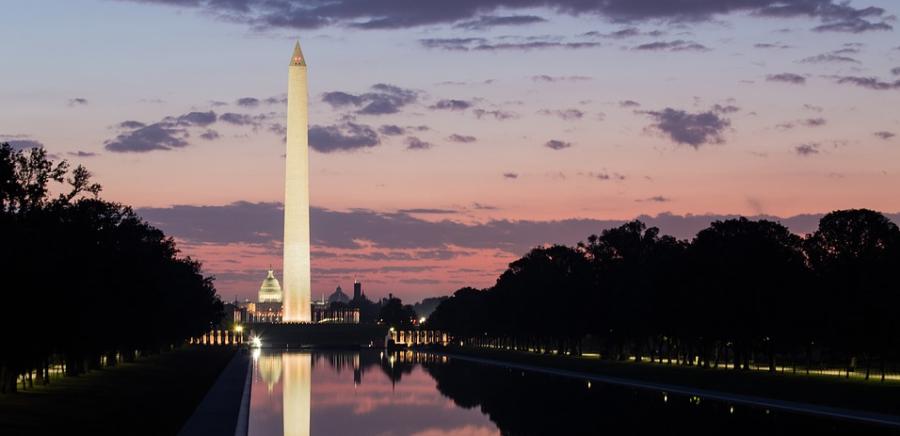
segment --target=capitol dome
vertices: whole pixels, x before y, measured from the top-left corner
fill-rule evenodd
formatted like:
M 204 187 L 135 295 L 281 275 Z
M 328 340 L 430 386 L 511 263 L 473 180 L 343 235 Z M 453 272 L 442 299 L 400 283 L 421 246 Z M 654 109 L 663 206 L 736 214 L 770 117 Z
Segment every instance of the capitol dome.
M 259 290 L 258 302 L 262 303 L 271 302 L 282 303 L 282 289 L 271 268 L 268 272 L 267 276 L 262 283 Z

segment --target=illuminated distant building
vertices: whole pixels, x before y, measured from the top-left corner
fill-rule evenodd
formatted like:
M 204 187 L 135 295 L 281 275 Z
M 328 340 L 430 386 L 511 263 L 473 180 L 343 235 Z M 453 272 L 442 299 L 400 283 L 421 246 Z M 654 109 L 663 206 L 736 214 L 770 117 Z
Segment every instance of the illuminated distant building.
M 282 302 L 283 296 L 281 286 L 275 277 L 272 269 L 267 270 L 267 276 L 263 281 L 258 292 L 258 298 L 256 302 L 247 300 L 239 304 L 244 311 L 243 320 L 247 322 L 255 323 L 276 323 L 282 321 Z
M 312 313 L 312 322 L 317 323 L 325 323 L 358 324 L 360 321 L 360 312 L 359 308 L 351 308 L 349 305 L 349 298 L 342 291 L 339 286 L 326 302 L 324 295 L 321 300 L 313 302 L 311 307 Z
M 259 290 L 258 299 L 258 303 L 282 303 L 283 296 L 281 287 L 277 279 L 275 278 L 273 270 L 269 269 L 267 273 L 267 276 L 262 283 Z

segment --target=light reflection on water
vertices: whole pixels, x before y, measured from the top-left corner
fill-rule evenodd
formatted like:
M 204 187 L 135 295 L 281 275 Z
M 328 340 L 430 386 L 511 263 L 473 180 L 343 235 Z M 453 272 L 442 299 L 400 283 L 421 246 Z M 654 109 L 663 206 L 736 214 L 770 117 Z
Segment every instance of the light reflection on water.
M 250 436 L 371 435 L 460 436 L 464 435 L 491 436 L 501 434 L 487 417 L 477 410 L 460 408 L 437 390 L 435 380 L 420 366 L 406 360 L 412 353 L 400 356 L 386 355 L 376 352 L 285 352 L 264 350 L 254 354 L 254 375 L 251 393 Z
M 671 395 L 664 392 L 639 390 L 474 363 L 423 353 L 408 351 L 392 354 L 367 350 L 359 352 L 331 351 L 286 352 L 266 350 L 254 353 L 254 375 L 251 394 L 250 436 L 367 435 L 392 436 L 458 436 L 611 434 L 625 430 L 631 434 L 752 435 L 767 434 L 890 434 L 889 429 L 741 406 L 693 397 Z

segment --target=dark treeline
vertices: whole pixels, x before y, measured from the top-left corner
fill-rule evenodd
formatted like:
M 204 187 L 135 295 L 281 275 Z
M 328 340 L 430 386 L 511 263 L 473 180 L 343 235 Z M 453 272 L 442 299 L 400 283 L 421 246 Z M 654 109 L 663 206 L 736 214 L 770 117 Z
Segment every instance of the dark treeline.
M 881 214 L 870 210 L 842 210 L 823 216 L 816 232 L 801 238 L 777 222 L 740 219 L 714 222 L 689 241 L 678 240 L 636 221 L 600 233 L 573 247 L 558 245 L 536 248 L 510 264 L 493 287 L 482 290 L 464 287 L 440 305 L 428 320 L 429 327 L 443 329 L 465 344 L 533 351 L 580 354 L 588 347 L 606 359 L 669 362 L 715 368 L 725 364 L 748 370 L 753 363 L 775 370 L 778 365 L 808 370 L 827 366 L 850 370 L 864 368 L 867 379 L 872 369 L 884 374 L 886 364 L 897 363 L 900 344 L 900 319 L 895 315 L 900 299 L 900 229 Z
M 0 390 L 5 393 L 15 392 L 20 375 L 24 387 L 48 382 L 52 364 L 64 363 L 66 375 L 73 376 L 99 367 L 102 361 L 109 365 L 134 359 L 136 352 L 155 353 L 182 343 L 188 338 L 202 334 L 222 317 L 222 304 L 215 292 L 212 278 L 202 275 L 200 263 L 188 257 L 179 257 L 174 241 L 138 217 L 129 207 L 99 199 L 100 186 L 90 181 L 90 174 L 82 165 L 72 169 L 66 161 L 52 162 L 43 149 L 18 151 L 3 143 L 0 147 L 0 262 L 3 278 L 2 294 L 3 308 L 0 324 L 4 343 L 0 350 Z

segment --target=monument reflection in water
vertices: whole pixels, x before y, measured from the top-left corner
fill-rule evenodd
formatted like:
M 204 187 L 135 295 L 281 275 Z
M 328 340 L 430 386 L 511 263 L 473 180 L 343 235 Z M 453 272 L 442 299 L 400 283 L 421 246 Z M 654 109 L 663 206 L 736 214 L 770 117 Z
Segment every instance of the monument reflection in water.
M 251 436 L 308 435 L 422 435 L 449 434 L 487 436 L 500 434 L 490 419 L 477 410 L 459 407 L 437 389 L 437 383 L 426 368 L 426 361 L 435 366 L 447 358 L 427 354 L 410 352 L 390 354 L 367 350 L 358 352 L 342 351 L 285 352 L 270 350 L 254 350 L 254 370 L 249 421 Z
M 282 366 L 284 373 L 283 402 L 284 410 L 289 413 L 283 413 L 284 436 L 310 436 L 310 423 L 312 356 L 306 353 L 283 353 L 282 358 Z
M 280 387 L 282 395 L 281 407 L 283 411 L 281 432 L 277 433 L 287 436 L 310 436 L 311 390 L 312 368 L 312 355 L 308 353 L 291 353 L 263 354 L 258 348 L 254 353 L 254 364 L 256 368 L 257 378 L 263 381 L 269 395 L 274 392 L 276 385 Z M 262 410 L 254 410 L 255 414 L 252 418 L 260 417 Z M 264 427 L 273 430 L 272 426 L 268 425 Z M 251 392 L 258 396 L 261 392 Z M 263 418 L 270 420 L 271 416 Z
M 251 395 L 250 436 L 309 435 L 410 435 L 415 436 L 584 435 L 626 433 L 633 434 L 749 435 L 790 434 L 842 435 L 896 434 L 894 429 L 752 407 L 649 390 L 640 390 L 469 362 L 427 353 L 404 351 L 391 354 L 368 350 L 356 352 L 327 351 L 299 352 L 255 351 L 255 371 Z

